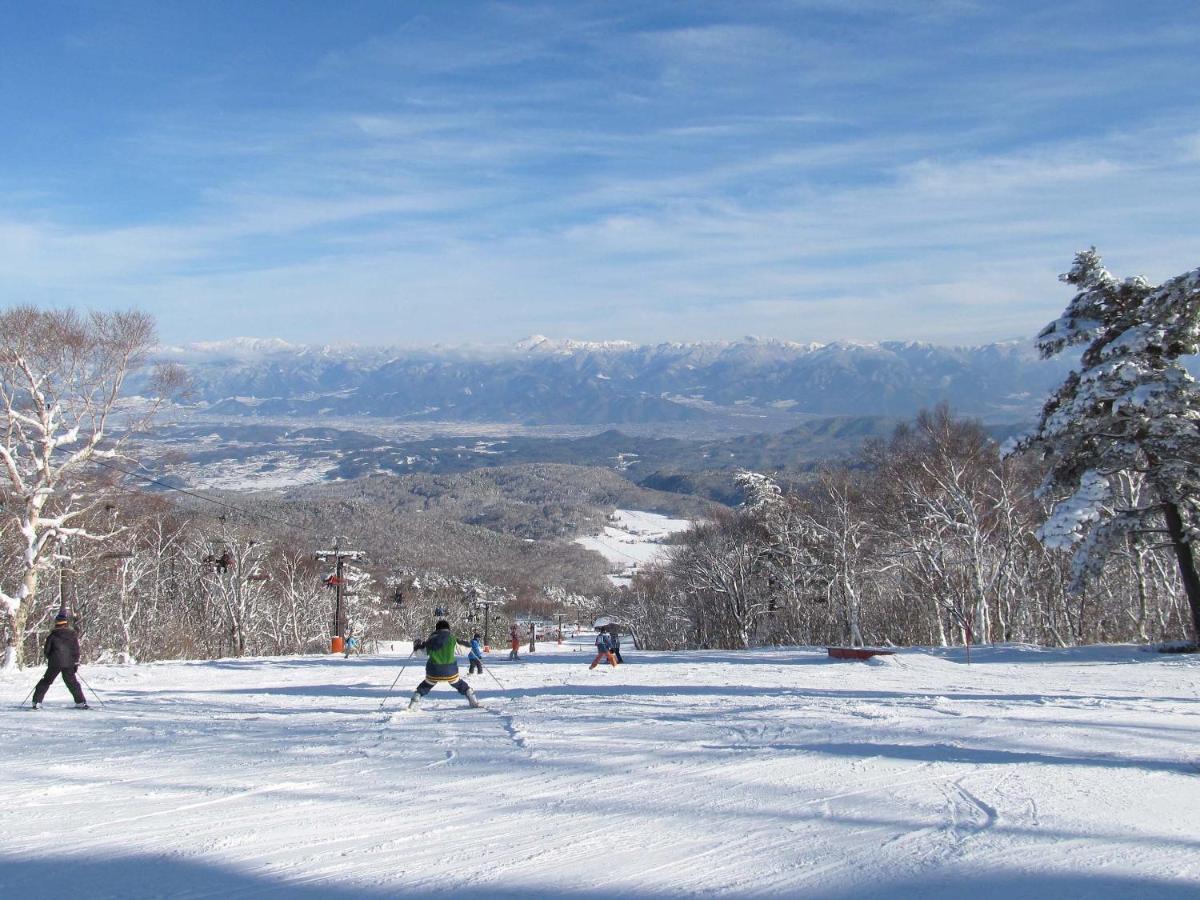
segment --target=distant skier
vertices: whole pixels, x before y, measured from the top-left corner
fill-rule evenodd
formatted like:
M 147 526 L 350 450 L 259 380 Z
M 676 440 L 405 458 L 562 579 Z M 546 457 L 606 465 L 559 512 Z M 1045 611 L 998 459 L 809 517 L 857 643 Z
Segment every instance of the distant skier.
M 612 667 L 616 667 L 617 663 L 612 651 L 610 635 L 604 630 L 600 629 L 597 635 L 595 643 L 598 652 L 588 668 L 593 669 L 605 659 L 609 662 Z
M 520 660 L 519 652 L 521 641 L 519 626 L 514 622 L 510 628 L 510 643 L 511 647 L 508 659 L 513 660 Z
M 429 693 L 435 683 L 445 683 L 451 685 L 466 698 L 471 707 L 478 707 L 479 703 L 468 683 L 460 679 L 456 655 L 456 645 L 464 642 L 457 640 L 451 631 L 449 623 L 445 620 L 438 620 L 434 631 L 426 640 L 414 642 L 414 649 L 424 649 L 428 655 L 424 679 L 419 684 L 411 697 L 408 709 L 414 709 L 423 697 Z
M 476 631 L 472 637 L 470 644 L 470 650 L 468 654 L 469 666 L 469 674 L 474 674 L 477 670 L 481 675 L 483 671 L 483 651 L 480 634 Z
M 32 699 L 32 710 L 41 709 L 42 702 L 51 684 L 60 674 L 75 702 L 75 709 L 90 709 L 76 675 L 80 659 L 80 647 L 77 633 L 71 626 L 67 613 L 64 609 L 59 612 L 54 621 L 54 627 L 46 639 L 43 650 L 47 663 L 46 672 L 35 688 Z
M 610 644 L 611 650 L 618 664 L 623 664 L 624 661 L 621 655 L 620 649 L 621 643 L 619 628 L 616 624 L 609 627 L 610 633 Z

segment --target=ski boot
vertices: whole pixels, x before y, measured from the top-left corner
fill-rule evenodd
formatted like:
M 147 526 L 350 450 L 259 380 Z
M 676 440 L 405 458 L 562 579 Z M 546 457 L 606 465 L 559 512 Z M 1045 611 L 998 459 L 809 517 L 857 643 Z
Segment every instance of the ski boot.
M 480 704 L 473 690 L 468 690 L 465 695 L 466 698 L 471 708 L 479 708 Z
M 31 704 L 31 710 L 42 710 L 42 703 L 36 702 Z
M 420 702 L 421 696 L 419 692 L 414 691 L 410 699 L 407 709 L 409 711 L 415 710 Z
M 75 709 L 84 710 L 89 710 L 91 707 L 85 702 L 77 702 L 74 707 Z

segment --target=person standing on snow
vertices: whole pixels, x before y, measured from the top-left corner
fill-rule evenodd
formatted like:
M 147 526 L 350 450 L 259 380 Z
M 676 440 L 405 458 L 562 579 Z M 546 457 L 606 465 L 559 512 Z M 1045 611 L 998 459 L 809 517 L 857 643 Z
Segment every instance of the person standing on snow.
M 46 672 L 34 689 L 31 708 L 35 710 L 41 709 L 42 702 L 51 684 L 60 674 L 75 702 L 75 709 L 90 709 L 76 675 L 80 659 L 80 647 L 77 633 L 71 626 L 66 610 L 62 609 L 54 619 L 54 627 L 46 639 L 43 650 L 47 663 Z
M 480 633 L 475 632 L 472 637 L 470 644 L 470 650 L 468 654 L 469 666 L 469 674 L 473 674 L 477 671 L 482 675 L 483 667 L 483 652 Z
M 623 659 L 620 652 L 621 640 L 618 626 L 612 625 L 610 628 L 610 648 L 618 664 L 623 664 Z
M 471 707 L 478 707 L 479 703 L 468 683 L 460 679 L 456 656 L 456 647 L 458 643 L 465 643 L 457 640 L 451 631 L 449 623 L 445 620 L 440 620 L 436 623 L 435 630 L 426 640 L 414 642 L 414 649 L 424 649 L 428 655 L 424 679 L 417 687 L 411 697 L 408 709 L 414 709 L 423 697 L 429 693 L 435 683 L 445 683 L 452 686 L 467 699 Z
M 616 667 L 617 663 L 612 653 L 610 637 L 606 631 L 601 629 L 597 635 L 595 643 L 597 650 L 597 655 L 590 664 L 589 669 L 594 669 L 602 660 L 606 658 L 612 667 Z
M 519 660 L 519 650 L 521 641 L 519 627 L 515 622 L 510 626 L 510 641 L 511 647 L 508 659 L 513 660 Z

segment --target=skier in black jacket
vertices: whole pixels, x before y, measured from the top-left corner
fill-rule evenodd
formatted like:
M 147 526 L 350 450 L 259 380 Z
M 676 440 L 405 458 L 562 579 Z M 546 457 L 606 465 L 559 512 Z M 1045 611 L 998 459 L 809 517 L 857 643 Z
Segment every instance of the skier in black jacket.
M 47 637 L 43 650 L 47 663 L 46 672 L 35 688 L 32 700 L 32 709 L 40 709 L 44 697 L 50 686 L 60 674 L 75 701 L 75 709 L 90 709 L 88 705 L 76 675 L 80 657 L 80 647 L 77 633 L 71 627 L 66 611 L 60 611 L 54 622 L 54 628 Z

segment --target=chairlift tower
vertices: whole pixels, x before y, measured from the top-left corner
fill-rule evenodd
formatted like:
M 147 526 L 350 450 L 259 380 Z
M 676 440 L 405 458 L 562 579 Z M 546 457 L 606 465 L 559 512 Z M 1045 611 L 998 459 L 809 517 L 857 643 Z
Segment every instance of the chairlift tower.
M 336 542 L 331 550 L 319 550 L 314 553 L 314 558 L 322 562 L 334 561 L 335 568 L 333 576 L 326 582 L 335 589 L 335 597 L 333 627 L 333 636 L 331 642 L 331 653 L 344 653 L 345 641 L 345 628 L 343 602 L 344 574 L 344 565 L 346 561 L 357 561 L 366 557 L 363 551 L 341 549 L 340 543 Z
M 472 603 L 475 607 L 482 607 L 484 611 L 484 628 L 483 639 L 485 651 L 490 651 L 490 618 L 491 608 L 496 605 L 496 601 L 490 600 L 479 600 L 477 592 L 473 592 Z

